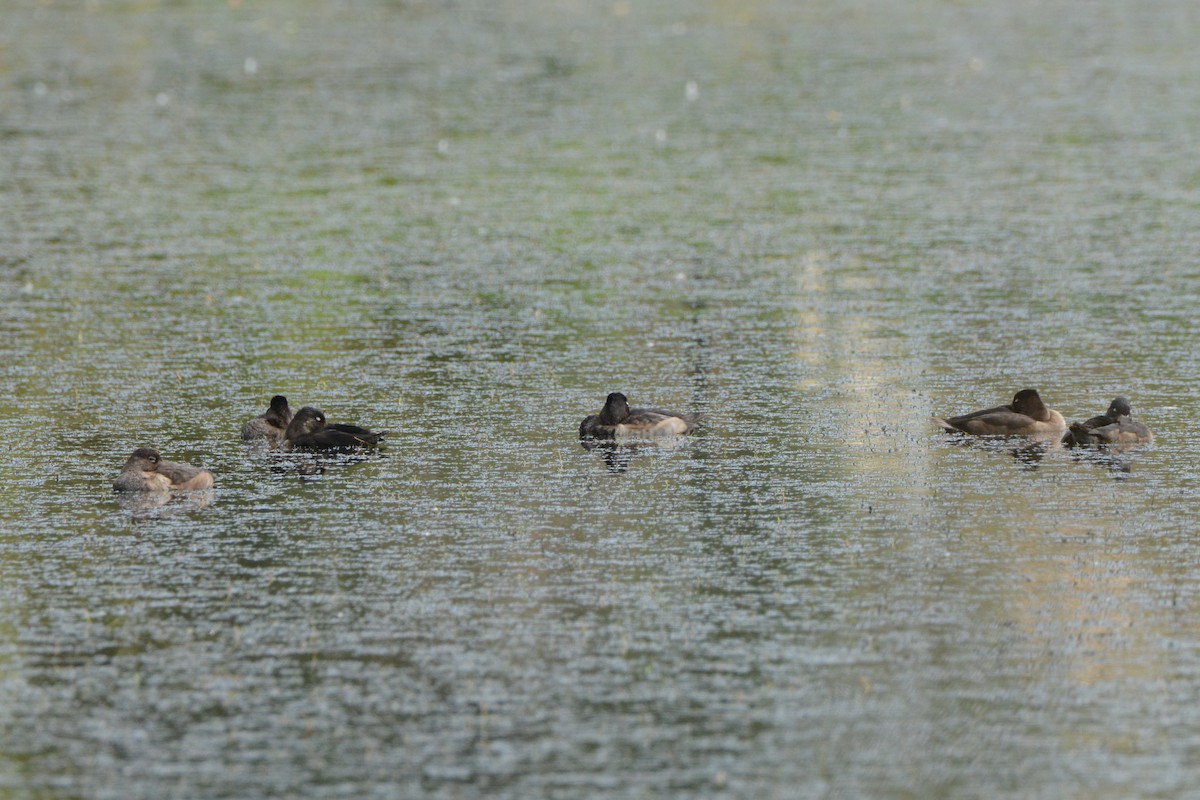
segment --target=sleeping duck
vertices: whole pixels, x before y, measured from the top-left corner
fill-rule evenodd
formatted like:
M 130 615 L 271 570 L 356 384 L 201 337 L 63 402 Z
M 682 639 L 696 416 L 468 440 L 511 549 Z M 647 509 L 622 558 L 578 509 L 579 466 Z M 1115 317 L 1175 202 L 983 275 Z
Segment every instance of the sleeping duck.
M 286 430 L 284 445 L 286 449 L 301 450 L 354 450 L 377 445 L 387 432 L 374 432 L 356 425 L 342 424 L 328 424 L 322 411 L 314 407 L 305 406 L 296 413 Z
M 272 442 L 280 442 L 284 439 L 286 430 L 292 419 L 292 414 L 285 396 L 277 395 L 271 399 L 269 408 L 266 412 L 246 422 L 242 428 L 241 433 L 242 440 L 249 441 L 260 439 L 265 439 Z
M 1067 428 L 1065 420 L 1059 412 L 1046 406 L 1035 389 L 1023 389 L 1015 394 L 1012 403 L 945 419 L 936 417 L 932 420 L 944 429 L 978 435 L 1013 435 L 1034 436 L 1057 435 Z
M 113 485 L 116 492 L 159 492 L 199 490 L 212 487 L 214 482 L 212 474 L 208 471 L 183 463 L 164 461 L 156 450 L 149 448 L 138 448 L 129 457 Z
M 1104 415 L 1097 416 L 1082 422 L 1073 422 L 1062 440 L 1063 445 L 1072 446 L 1112 444 L 1138 444 L 1150 442 L 1154 436 L 1146 425 L 1131 418 L 1132 408 L 1128 399 L 1123 396 L 1117 396 L 1112 402 Z
M 693 432 L 703 413 L 686 413 L 682 414 L 651 408 L 630 408 L 626 396 L 618 391 L 608 395 L 603 409 L 598 413 L 587 416 L 580 424 L 579 431 L 581 440 L 594 439 L 612 439 L 651 438 L 684 435 Z

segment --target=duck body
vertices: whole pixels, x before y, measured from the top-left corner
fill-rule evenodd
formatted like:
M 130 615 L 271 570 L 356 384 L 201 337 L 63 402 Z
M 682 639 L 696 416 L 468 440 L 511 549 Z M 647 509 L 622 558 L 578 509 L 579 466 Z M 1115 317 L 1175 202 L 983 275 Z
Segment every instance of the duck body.
M 691 433 L 704 415 L 700 413 L 681 414 L 653 408 L 631 408 L 625 395 L 615 391 L 607 396 L 605 406 L 599 413 L 587 416 L 580 424 L 579 433 L 581 439 L 649 438 L 685 435 Z
M 1061 434 L 1067 427 L 1066 421 L 1058 411 L 1048 408 L 1034 389 L 1024 389 L 1016 393 L 1011 404 L 981 410 L 949 418 L 933 418 L 934 422 L 945 430 L 960 432 L 976 435 L 1040 436 Z
M 1083 422 L 1073 422 L 1061 442 L 1068 446 L 1092 446 L 1109 444 L 1122 445 L 1144 444 L 1152 441 L 1153 435 L 1149 428 L 1144 424 L 1131 418 L 1132 408 L 1127 398 L 1119 396 L 1113 400 L 1105 414 L 1091 418 Z
M 322 411 L 314 407 L 307 406 L 300 409 L 292 419 L 285 432 L 284 444 L 288 449 L 314 451 L 346 451 L 376 446 L 385 436 L 387 432 L 374 432 L 356 425 L 344 424 L 328 424 Z
M 211 472 L 184 463 L 164 461 L 158 452 L 150 448 L 138 448 L 129 457 L 113 485 L 116 492 L 160 492 L 202 490 L 213 486 L 214 480 Z
M 281 395 L 276 395 L 272 399 L 266 412 L 246 422 L 243 426 L 241 432 L 242 441 L 251 441 L 263 439 L 277 443 L 283 441 L 287 428 L 293 417 L 286 398 Z

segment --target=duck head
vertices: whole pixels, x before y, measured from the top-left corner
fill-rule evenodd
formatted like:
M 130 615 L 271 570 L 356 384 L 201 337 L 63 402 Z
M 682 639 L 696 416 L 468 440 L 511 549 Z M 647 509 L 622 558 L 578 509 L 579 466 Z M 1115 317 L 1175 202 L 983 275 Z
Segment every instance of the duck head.
M 1024 389 L 1014 394 L 1011 409 L 1039 421 L 1047 421 L 1050 416 L 1047 408 L 1041 399 L 1036 389 Z
M 148 472 L 155 471 L 161 459 L 160 455 L 156 450 L 149 448 L 138 448 L 130 456 L 124 466 L 122 471 L 136 470 Z
M 617 425 L 629 415 L 629 407 L 626 396 L 618 391 L 608 394 L 604 407 L 599 416 L 599 422 L 603 425 Z
M 1111 403 L 1106 413 L 1107 417 L 1115 421 L 1124 416 L 1130 416 L 1132 412 L 1132 408 L 1129 400 L 1123 396 L 1118 396 Z
M 269 409 L 266 416 L 270 420 L 281 427 L 286 427 L 292 421 L 292 414 L 286 397 L 281 395 L 277 395 L 271 398 Z
M 304 406 L 297 412 L 287 427 L 285 435 L 286 439 L 293 439 L 301 435 L 315 433 L 326 426 L 326 420 L 322 411 L 314 407 Z

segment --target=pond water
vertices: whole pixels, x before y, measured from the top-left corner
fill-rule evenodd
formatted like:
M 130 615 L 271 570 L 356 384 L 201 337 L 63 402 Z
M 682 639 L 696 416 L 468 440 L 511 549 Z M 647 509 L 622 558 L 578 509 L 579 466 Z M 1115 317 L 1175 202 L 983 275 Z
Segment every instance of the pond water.
M 1200 8 L 1191 2 L 724 2 L 199 2 L 17 0 L 0 12 L 0 430 L 9 444 L 0 471 L 0 795 L 13 798 L 522 797 L 1178 797 L 1200 786 L 1200 542 L 1200 470 L 1191 451 L 1200 324 L 1200 76 L 1194 67 Z M 1157 443 L 1118 459 L 938 434 L 928 418 L 1002 403 L 1029 385 L 1070 419 L 1089 418 L 1126 393 Z M 392 434 L 377 454 L 313 464 L 245 448 L 237 432 L 275 393 Z M 700 431 L 679 446 L 605 452 L 581 448 L 576 426 L 616 389 L 638 404 L 707 413 Z M 213 470 L 212 493 L 159 505 L 118 501 L 110 482 L 138 445 Z

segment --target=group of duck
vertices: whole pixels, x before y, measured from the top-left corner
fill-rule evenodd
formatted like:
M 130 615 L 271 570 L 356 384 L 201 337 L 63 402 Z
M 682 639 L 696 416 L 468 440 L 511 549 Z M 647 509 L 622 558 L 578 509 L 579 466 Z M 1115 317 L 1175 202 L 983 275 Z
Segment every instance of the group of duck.
M 1105 413 L 1082 422 L 1074 422 L 1068 425 L 1061 413 L 1046 406 L 1036 389 L 1024 389 L 1017 392 L 1010 404 L 980 410 L 948 418 L 933 418 L 934 423 L 946 430 L 976 435 L 1025 436 L 1040 438 L 1061 438 L 1061 443 L 1069 447 L 1106 445 L 1125 446 L 1144 444 L 1153 440 L 1153 434 L 1146 425 L 1132 419 L 1132 406 L 1126 397 L 1118 396 L 1111 403 Z
M 935 423 L 946 430 L 984 436 L 1061 437 L 1065 446 L 1130 445 L 1150 442 L 1153 436 L 1147 426 L 1132 419 L 1132 406 L 1126 397 L 1115 397 L 1105 414 L 1068 425 L 1060 412 L 1047 407 L 1035 389 L 1022 389 L 1009 404 L 946 418 L 934 418 Z M 247 421 L 240 432 L 243 442 L 259 442 L 288 451 L 345 452 L 375 447 L 387 434 L 350 424 L 329 424 L 320 408 L 305 406 L 293 414 L 284 395 L 273 396 L 267 411 Z M 579 427 L 579 437 L 585 444 L 680 437 L 692 433 L 704 415 L 700 413 L 677 413 L 654 408 L 631 408 L 624 393 L 614 392 L 607 396 L 603 409 L 584 418 Z M 132 453 L 114 483 L 114 489 L 123 492 L 160 492 L 201 490 L 213 487 L 214 479 L 210 471 L 182 463 L 166 461 L 152 448 L 139 448 Z
M 387 431 L 377 432 L 356 425 L 340 423 L 330 424 L 321 409 L 306 405 L 293 414 L 285 396 L 275 395 L 265 412 L 246 422 L 241 429 L 241 440 L 250 443 L 258 441 L 284 450 L 318 452 L 345 452 L 374 447 L 387 435 Z M 165 461 L 155 449 L 139 447 L 131 454 L 114 483 L 114 490 L 121 492 L 158 492 L 202 490 L 214 486 L 212 472 L 185 463 Z

